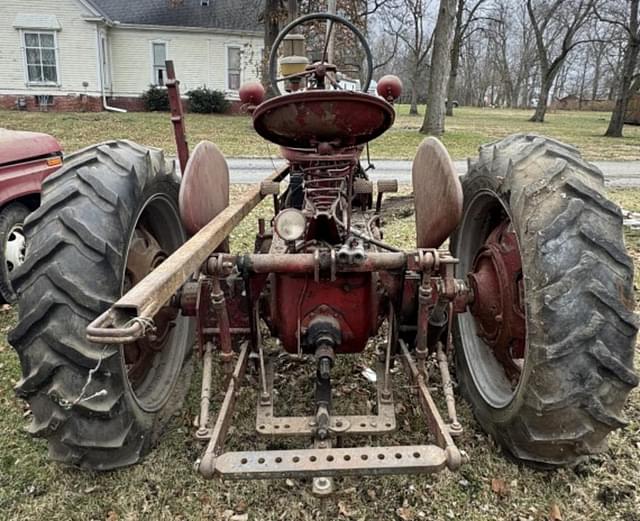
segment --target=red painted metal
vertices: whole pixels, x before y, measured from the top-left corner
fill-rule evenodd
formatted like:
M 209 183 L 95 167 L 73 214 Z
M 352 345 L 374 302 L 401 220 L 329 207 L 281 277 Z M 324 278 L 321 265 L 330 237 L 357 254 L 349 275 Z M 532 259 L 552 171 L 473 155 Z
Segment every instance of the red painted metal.
M 254 106 L 258 105 L 264 101 L 265 95 L 265 90 L 261 83 L 253 81 L 245 83 L 241 86 L 238 93 L 240 99 L 242 103 L 250 106 Z
M 363 93 L 332 90 L 314 90 L 295 93 L 270 99 L 258 106 L 253 114 L 255 130 L 265 139 L 286 147 L 312 149 L 325 148 L 325 155 L 330 155 L 338 149 L 363 144 L 381 135 L 393 124 L 395 112 L 392 106 L 382 99 Z
M 271 315 L 284 349 L 291 353 L 298 352 L 298 332 L 300 327 L 302 348 L 304 347 L 306 328 L 311 320 L 319 316 L 333 317 L 339 322 L 343 342 L 335 348 L 337 353 L 352 353 L 362 351 L 371 335 L 375 333 L 378 322 L 378 298 L 375 291 L 375 276 L 369 273 L 361 274 L 352 273 L 347 275 L 338 275 L 335 281 L 325 280 L 315 282 L 311 276 L 275 275 L 272 281 Z
M 213 143 L 206 141 L 201 141 L 194 149 L 184 169 L 179 193 L 179 206 L 181 219 L 186 230 L 191 234 L 195 234 L 229 205 L 229 172 L 227 163 L 221 152 Z
M 474 297 L 471 312 L 475 318 L 478 334 L 492 349 L 496 357 L 510 377 L 517 377 L 520 371 L 520 366 L 513 361 L 524 358 L 526 339 L 526 327 L 523 288 L 522 266 L 517 238 L 509 220 L 505 218 L 490 234 L 474 260 L 473 269 L 469 277 Z
M 0 167 L 0 206 L 17 199 L 27 196 L 40 193 L 44 179 L 59 169 L 61 165 L 49 166 L 46 159 L 38 159 L 40 160 L 31 161 L 24 163 L 16 163 L 8 166 Z
M 454 165 L 445 147 L 437 138 L 430 137 L 423 140 L 418 149 L 412 165 L 412 181 L 414 192 L 417 247 L 422 248 L 438 248 L 456 228 L 462 216 L 463 198 L 462 188 Z
M 167 88 L 172 121 L 173 125 L 179 163 L 182 172 L 185 172 L 189 155 L 188 147 L 185 130 L 183 109 L 180 95 L 179 86 L 180 82 L 176 79 L 174 65 L 172 59 L 165 62 L 167 73 L 167 80 L 165 84 Z
M 34 132 L 16 131 L 0 128 L 0 167 L 21 162 L 31 161 L 52 156 L 61 155 L 61 147 L 58 141 L 50 135 Z
M 319 154 L 312 149 L 289 148 L 284 146 L 280 148 L 282 157 L 292 163 L 305 164 L 315 161 L 326 161 L 329 159 L 332 161 L 351 161 L 355 162 L 360 156 L 363 150 L 364 146 L 350 147 L 338 150 L 336 150 L 329 156 Z
M 384 75 L 378 82 L 376 90 L 379 95 L 388 101 L 391 102 L 400 97 L 403 87 L 402 82 L 399 77 L 392 75 Z

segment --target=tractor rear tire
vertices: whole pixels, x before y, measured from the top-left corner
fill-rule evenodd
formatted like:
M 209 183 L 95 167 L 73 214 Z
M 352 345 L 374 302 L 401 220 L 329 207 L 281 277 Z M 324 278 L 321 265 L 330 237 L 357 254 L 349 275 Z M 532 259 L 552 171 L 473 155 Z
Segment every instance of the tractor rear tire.
M 623 408 L 627 395 L 639 383 L 633 367 L 637 321 L 634 313 L 633 264 L 625 249 L 620 208 L 606 198 L 602 172 L 582 159 L 576 148 L 540 136 L 519 134 L 480 148 L 479 160 L 471 163 L 463 182 L 464 198 L 463 218 L 452 240 L 452 251 L 460 260 L 458 278 L 465 278 L 472 269 L 474 258 L 500 212 L 510 220 L 519 245 L 524 291 L 523 305 L 526 325 L 524 357 L 517 382 L 509 381 L 489 346 L 477 335 L 475 317 L 467 313 L 457 315 L 454 332 L 458 381 L 480 424 L 500 445 L 519 460 L 538 466 L 549 467 L 575 464 L 586 456 L 604 450 L 609 432 L 625 425 Z
M 166 162 L 160 150 L 146 148 L 128 141 L 112 141 L 84 149 L 68 157 L 64 167 L 44 181 L 41 206 L 26 220 L 27 254 L 13 281 L 19 297 L 19 321 L 8 337 L 19 356 L 23 375 L 16 388 L 18 395 L 29 402 L 32 416 L 29 433 L 47 439 L 50 459 L 92 470 L 103 471 L 133 464 L 140 460 L 156 442 L 171 416 L 180 408 L 188 388 L 191 374 L 192 330 L 187 317 L 177 317 L 173 329 L 168 321 L 162 347 L 156 355 L 135 344 L 141 366 L 129 361 L 131 346 L 99 345 L 86 340 L 86 326 L 108 308 L 133 283 L 128 259 L 135 257 L 134 245 L 149 257 L 162 250 L 153 258 L 158 261 L 184 243 L 185 233 L 180 222 L 177 203 L 178 181 L 171 162 Z M 138 369 L 135 382 L 130 378 L 132 365 Z

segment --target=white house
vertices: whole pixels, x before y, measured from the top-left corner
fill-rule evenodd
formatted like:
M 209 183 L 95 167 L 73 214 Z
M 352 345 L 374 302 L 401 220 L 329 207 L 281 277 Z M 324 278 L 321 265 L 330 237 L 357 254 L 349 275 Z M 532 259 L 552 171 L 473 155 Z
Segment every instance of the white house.
M 231 99 L 236 97 L 239 86 L 245 81 L 258 78 L 263 51 L 263 32 L 259 17 L 263 0 L 0 0 L 0 108 L 32 108 L 45 103 L 52 110 L 99 110 L 113 106 L 118 107 L 137 108 L 141 105 L 139 96 L 152 84 L 162 85 L 166 77 L 165 59 L 173 60 L 183 93 L 200 86 L 226 91 Z

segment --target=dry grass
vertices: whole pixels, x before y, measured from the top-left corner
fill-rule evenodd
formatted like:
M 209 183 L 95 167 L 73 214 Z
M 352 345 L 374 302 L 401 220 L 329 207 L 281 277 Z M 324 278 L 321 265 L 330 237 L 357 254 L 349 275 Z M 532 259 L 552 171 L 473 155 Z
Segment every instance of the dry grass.
M 617 139 L 603 137 L 609 118 L 609 113 L 566 111 L 550 112 L 544 124 L 527 122 L 531 111 L 463 107 L 456 110 L 454 117 L 446 119 L 447 131 L 443 139 L 454 159 L 463 159 L 476 154 L 478 146 L 517 132 L 538 132 L 578 146 L 588 160 L 640 160 L 640 126 L 625 126 L 625 138 Z M 162 148 L 175 154 L 172 130 L 167 113 L 51 113 L 0 111 L 0 127 L 47 132 L 59 138 L 67 152 L 101 141 L 126 138 L 145 144 Z M 278 153 L 277 147 L 266 142 L 254 133 L 249 117 L 188 114 L 186 120 L 189 140 L 192 144 L 204 139 L 214 141 L 228 157 L 267 157 Z M 423 118 L 408 115 L 408 107 L 400 104 L 396 121 L 392 129 L 371 144 L 373 158 L 412 159 L 417 146 L 424 137 L 418 131 Z
M 308 481 L 209 482 L 202 479 L 191 466 L 204 447 L 193 439 L 192 421 L 197 412 L 198 378 L 194 378 L 189 400 L 181 416 L 177 417 L 158 448 L 142 463 L 131 468 L 100 475 L 65 468 L 47 461 L 45 443 L 31 439 L 22 430 L 28 414 L 23 403 L 14 397 L 12 388 L 21 375 L 16 356 L 6 342 L 6 333 L 16 320 L 14 310 L 0 311 L 0 405 L 3 413 L 0 419 L 0 519 L 23 520 L 221 520 L 246 511 L 250 520 L 306 520 L 310 519 L 381 520 L 447 520 L 490 521 L 548 520 L 552 506 L 557 505 L 564 521 L 603 520 L 640 521 L 640 393 L 634 391 L 624 410 L 631 424 L 610 436 L 608 449 L 575 469 L 541 472 L 510 462 L 479 428 L 464 401 L 458 404 L 465 432 L 458 442 L 472 460 L 457 473 L 444 472 L 435 476 L 339 479 L 340 493 L 325 505 L 311 495 Z M 277 380 L 280 389 L 278 409 L 301 414 L 311 403 L 312 367 L 281 359 L 278 370 L 287 376 Z M 374 390 L 359 376 L 353 364 L 370 361 L 365 358 L 341 358 L 337 368 L 336 393 L 342 411 L 366 411 Z M 241 395 L 229 446 L 233 449 L 290 447 L 292 443 L 267 443 L 253 434 L 256 393 L 249 386 Z M 405 381 L 398 374 L 396 400 L 403 404 L 399 416 L 400 429 L 395 438 L 381 441 L 401 443 L 424 440 L 425 428 Z M 408 247 L 413 243 L 413 226 L 411 212 L 396 212 L 387 229 L 387 239 Z M 265 202 L 235 232 L 232 243 L 234 251 L 250 250 L 256 215 L 269 212 Z M 640 190 L 612 191 L 611 196 L 629 210 L 640 211 Z M 636 259 L 640 254 L 640 239 L 627 234 L 629 248 Z M 505 482 L 507 493 L 499 496 L 492 491 L 491 482 L 494 478 Z M 222 388 L 216 378 L 216 392 Z

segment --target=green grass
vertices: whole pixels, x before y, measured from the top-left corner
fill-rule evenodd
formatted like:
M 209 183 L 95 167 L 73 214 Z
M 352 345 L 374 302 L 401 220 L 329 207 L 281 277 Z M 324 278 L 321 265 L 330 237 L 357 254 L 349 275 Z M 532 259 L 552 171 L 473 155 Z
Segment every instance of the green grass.
M 442 139 L 454 159 L 463 159 L 476 154 L 478 146 L 517 132 L 537 132 L 578 146 L 588 160 L 640 160 L 640 126 L 626 126 L 622 140 L 602 137 L 608 123 L 609 113 L 600 112 L 550 111 L 544 124 L 527 122 L 531 111 L 464 107 L 456 110 L 454 117 L 446 119 L 447 132 Z M 67 153 L 103 140 L 127 138 L 144 144 L 163 148 L 173 154 L 175 149 L 169 116 L 165 113 L 51 113 L 0 111 L 0 126 L 14 129 L 40 131 L 52 134 L 60 140 Z M 216 142 L 227 157 L 266 157 L 278 155 L 278 147 L 267 143 L 254 133 L 249 116 L 229 116 L 188 114 L 185 119 L 190 144 L 206 139 Z M 408 105 L 399 105 L 395 124 L 388 132 L 371 144 L 373 158 L 412 159 L 416 148 L 424 136 L 418 132 L 423 117 L 408 116 Z
M 457 443 L 472 459 L 457 473 L 443 472 L 434 476 L 340 479 L 338 495 L 324 504 L 310 494 L 309 481 L 205 482 L 192 468 L 204 447 L 194 440 L 192 423 L 197 411 L 199 375 L 195 374 L 188 402 L 156 450 L 142 463 L 130 468 L 99 475 L 66 468 L 48 461 L 44 442 L 31 439 L 22 429 L 29 419 L 23 402 L 14 397 L 12 388 L 21 376 L 16 355 L 6 343 L 6 333 L 15 322 L 15 312 L 10 309 L 0 310 L 0 438 L 0 520 L 221 520 L 246 510 L 250 520 L 388 520 L 547 521 L 552 505 L 557 504 L 565 521 L 603 520 L 640 521 L 640 392 L 633 392 L 624 411 L 631 424 L 609 436 L 609 449 L 576 468 L 544 473 L 512 463 L 479 428 L 464 401 L 457 404 L 465 432 Z M 361 359 L 339 358 L 335 383 L 338 405 L 345 412 L 365 411 L 375 392 L 353 369 L 353 362 L 371 363 L 370 354 Z M 313 368 L 282 359 L 278 371 L 284 374 L 278 408 L 299 415 L 309 404 Z M 426 429 L 407 384 L 398 374 L 396 400 L 402 404 L 398 413 L 400 431 L 381 443 L 423 442 Z M 256 392 L 249 386 L 241 394 L 229 444 L 230 449 L 267 447 L 253 432 Z M 411 212 L 398 210 L 389 221 L 386 239 L 409 248 L 415 237 Z M 256 216 L 268 214 L 269 206 L 265 201 L 234 233 L 231 249 L 243 252 L 251 248 Z M 640 212 L 640 190 L 615 190 L 609 195 L 628 210 Z M 636 260 L 640 254 L 640 240 L 628 232 L 628 247 Z M 509 491 L 505 497 L 492 492 L 491 480 L 503 480 Z M 214 378 L 216 397 L 214 408 L 220 407 L 220 378 Z M 439 405 L 444 406 L 440 391 L 435 392 Z

